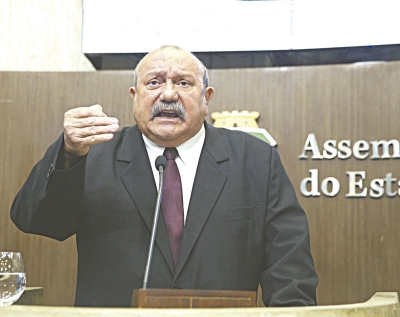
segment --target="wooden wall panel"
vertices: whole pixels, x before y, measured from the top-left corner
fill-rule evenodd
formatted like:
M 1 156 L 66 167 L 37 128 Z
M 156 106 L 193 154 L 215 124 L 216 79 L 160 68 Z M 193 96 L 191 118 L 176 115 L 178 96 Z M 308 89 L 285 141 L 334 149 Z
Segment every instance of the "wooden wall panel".
M 63 113 L 72 107 L 85 106 L 98 103 L 103 105 L 107 114 L 117 116 L 120 120 L 122 125 L 133 125 L 131 100 L 129 93 L 129 84 L 133 79 L 130 72 L 76 73 L 36 73 L 0 72 L 0 125 L 1 129 L 0 146 L 1 150 L 0 171 L 1 175 L 0 180 L 1 197 L 0 206 L 0 250 L 17 250 L 22 252 L 26 262 L 27 278 L 28 286 L 44 286 L 44 304 L 49 305 L 73 305 L 75 290 L 77 257 L 74 236 L 62 243 L 47 238 L 21 233 L 14 225 L 9 218 L 9 210 L 14 197 L 22 185 L 33 166 L 43 155 L 46 149 L 62 133 Z
M 398 210 L 399 197 L 363 198 L 346 198 L 348 183 L 347 171 L 366 171 L 365 188 L 373 178 L 384 178 L 390 171 L 396 179 L 392 189 L 397 191 L 400 174 L 399 159 L 374 160 L 340 159 L 325 160 L 299 159 L 308 134 L 315 133 L 321 151 L 324 142 L 329 139 L 359 141 L 399 139 L 398 108 L 400 100 L 400 62 L 289 68 L 210 70 L 210 81 L 217 91 L 209 107 L 210 112 L 226 110 L 255 110 L 260 112 L 259 126 L 267 129 L 278 142 L 278 149 L 301 202 L 309 217 L 312 249 L 320 279 L 318 290 L 319 304 L 338 304 L 365 301 L 378 291 L 400 291 L 400 254 L 398 246 L 400 217 Z M 2 194 L 0 204 L 0 250 L 18 250 L 23 252 L 26 259 L 29 286 L 45 286 L 45 304 L 50 305 L 72 305 L 76 275 L 76 254 L 74 237 L 60 243 L 46 238 L 23 234 L 9 221 L 9 209 L 13 199 L 34 164 L 43 154 L 48 145 L 61 133 L 63 114 L 68 108 L 100 103 L 108 114 L 119 118 L 122 126 L 133 124 L 132 105 L 128 90 L 132 80 L 131 72 L 102 72 L 91 73 L 0 73 L 0 126 L 1 132 L 0 188 Z M 342 186 L 336 197 L 303 197 L 299 190 L 301 180 L 310 176 L 309 169 L 319 169 L 319 183 L 326 177 L 336 177 Z
M 375 291 L 400 291 L 400 260 L 398 243 L 400 236 L 399 232 L 400 214 L 398 210 L 399 196 L 391 198 L 346 198 L 349 189 L 346 171 L 366 171 L 365 187 L 373 178 L 385 178 L 386 174 L 392 172 L 397 181 L 393 185 L 393 190 L 397 190 L 400 171 L 399 159 L 379 160 L 358 160 L 353 157 L 346 160 L 298 160 L 309 133 L 315 133 L 321 152 L 325 140 L 350 140 L 352 145 L 359 140 L 384 140 L 399 139 L 399 116 L 400 92 L 398 88 L 400 81 L 400 63 L 373 63 L 348 65 L 249 70 L 222 70 L 210 71 L 211 84 L 215 84 L 217 93 L 210 109 L 244 109 L 260 111 L 259 126 L 267 129 L 277 141 L 282 160 L 294 185 L 301 203 L 309 216 L 312 248 L 320 278 L 318 297 L 320 304 L 348 303 L 367 300 Z M 319 169 L 319 183 L 326 177 L 337 177 L 342 187 L 336 197 L 305 197 L 300 194 L 299 187 L 301 180 L 309 176 L 308 169 Z

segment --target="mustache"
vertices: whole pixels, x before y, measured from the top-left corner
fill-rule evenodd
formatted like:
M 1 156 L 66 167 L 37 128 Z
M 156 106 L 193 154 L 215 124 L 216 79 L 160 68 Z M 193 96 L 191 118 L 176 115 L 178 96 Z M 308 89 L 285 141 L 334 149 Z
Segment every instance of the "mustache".
M 184 121 L 186 116 L 186 113 L 182 103 L 174 101 L 170 102 L 163 101 L 159 101 L 154 104 L 154 105 L 152 110 L 150 119 L 152 120 L 158 115 L 163 112 L 167 112 L 171 113 L 171 112 L 175 113 L 178 117 Z

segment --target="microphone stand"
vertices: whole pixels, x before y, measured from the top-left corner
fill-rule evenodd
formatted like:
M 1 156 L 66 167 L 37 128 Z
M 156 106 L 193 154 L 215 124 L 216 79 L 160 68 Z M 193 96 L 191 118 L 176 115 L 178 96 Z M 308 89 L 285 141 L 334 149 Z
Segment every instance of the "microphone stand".
M 153 225 L 150 242 L 148 255 L 145 272 L 144 276 L 143 287 L 141 288 L 145 289 L 147 288 L 148 280 L 149 279 L 150 267 L 152 259 L 155 240 L 159 215 L 162 196 L 163 184 L 163 172 L 166 165 L 166 161 L 165 157 L 161 157 L 165 159 L 165 163 L 163 162 L 164 164 L 161 163 L 157 164 L 157 159 L 156 161 L 156 165 L 159 171 L 159 188 L 158 193 L 155 210 L 154 214 Z

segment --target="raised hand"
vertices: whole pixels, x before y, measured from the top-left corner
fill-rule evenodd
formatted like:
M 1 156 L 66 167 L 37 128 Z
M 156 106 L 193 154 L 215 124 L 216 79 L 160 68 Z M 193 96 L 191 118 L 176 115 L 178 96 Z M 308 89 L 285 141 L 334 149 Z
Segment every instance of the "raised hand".
M 65 159 L 70 161 L 86 155 L 88 153 L 90 146 L 96 144 L 108 141 L 113 138 L 113 134 L 119 130 L 119 126 L 118 119 L 113 117 L 108 117 L 103 111 L 101 105 L 94 105 L 89 107 L 83 107 L 71 109 L 64 114 L 64 141 Z

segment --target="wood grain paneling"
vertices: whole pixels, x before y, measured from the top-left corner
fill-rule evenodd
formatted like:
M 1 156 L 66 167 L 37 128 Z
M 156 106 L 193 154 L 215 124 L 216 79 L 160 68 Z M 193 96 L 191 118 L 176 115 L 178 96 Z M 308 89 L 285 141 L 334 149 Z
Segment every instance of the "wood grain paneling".
M 217 91 L 209 106 L 209 112 L 227 110 L 254 110 L 260 112 L 259 126 L 267 129 L 277 141 L 280 155 L 309 219 L 312 249 L 320 279 L 318 290 L 318 304 L 338 304 L 365 301 L 378 291 L 400 291 L 400 254 L 398 245 L 400 217 L 398 210 L 399 197 L 363 198 L 346 198 L 348 183 L 347 171 L 366 171 L 365 188 L 373 178 L 383 178 L 390 172 L 396 180 L 392 188 L 397 191 L 400 174 L 399 159 L 359 160 L 354 158 L 325 160 L 299 159 L 308 134 L 315 133 L 321 151 L 325 140 L 350 140 L 352 145 L 359 140 L 384 140 L 399 139 L 398 110 L 400 99 L 400 62 L 381 63 L 287 68 L 210 70 L 210 83 Z M 0 204 L 0 250 L 19 250 L 25 255 L 29 286 L 44 286 L 44 303 L 48 305 L 72 305 L 76 275 L 76 254 L 74 237 L 60 243 L 46 238 L 20 233 L 9 219 L 9 209 L 13 199 L 35 162 L 40 159 L 47 147 L 62 131 L 63 114 L 68 108 L 100 103 L 107 114 L 118 117 L 122 126 L 133 124 L 132 105 L 128 90 L 132 80 L 131 72 L 102 71 L 94 73 L 0 73 L 0 122 L 1 132 L 0 188 L 2 194 Z M 328 177 L 336 177 L 342 186 L 336 197 L 303 197 L 299 190 L 300 180 L 310 176 L 309 169 L 319 169 L 319 182 Z
M 210 109 L 244 109 L 260 111 L 259 126 L 267 129 L 278 142 L 278 149 L 288 173 L 298 194 L 299 199 L 309 218 L 312 248 L 320 279 L 318 298 L 320 304 L 334 304 L 364 301 L 377 291 L 400 291 L 400 260 L 398 243 L 400 236 L 399 232 L 400 214 L 398 210 L 399 196 L 391 198 L 346 198 L 349 189 L 346 171 L 366 171 L 364 186 L 368 187 L 373 178 L 384 178 L 390 171 L 397 180 L 393 185 L 393 190 L 397 190 L 400 171 L 399 159 L 358 160 L 353 157 L 346 160 L 335 159 L 329 160 L 298 160 L 309 133 L 315 133 L 321 152 L 325 140 L 350 140 L 352 145 L 359 140 L 384 140 L 399 139 L 399 116 L 400 92 L 398 88 L 400 81 L 400 63 L 373 63 L 348 65 L 249 70 L 210 70 L 211 83 L 215 86 L 217 92 Z M 339 194 L 334 197 L 305 197 L 300 194 L 299 187 L 301 180 L 309 176 L 309 169 L 319 169 L 319 182 L 328 177 L 336 177 L 342 185 Z
M 0 123 L 1 131 L 0 146 L 1 150 L 0 171 L 1 175 L 0 180 L 1 197 L 0 208 L 0 250 L 17 250 L 22 252 L 26 262 L 27 282 L 29 286 L 44 286 L 44 305 L 73 305 L 75 290 L 77 257 L 74 236 L 62 243 L 47 238 L 21 233 L 14 225 L 9 218 L 9 210 L 14 197 L 22 185 L 33 166 L 43 155 L 48 146 L 57 138 L 62 131 L 63 113 L 71 107 L 86 106 L 97 103 L 101 104 L 108 115 L 116 116 L 120 119 L 121 125 L 133 125 L 131 100 L 129 93 L 129 84 L 133 79 L 130 72 L 76 73 L 34 73 L 2 72 L 0 76 Z

